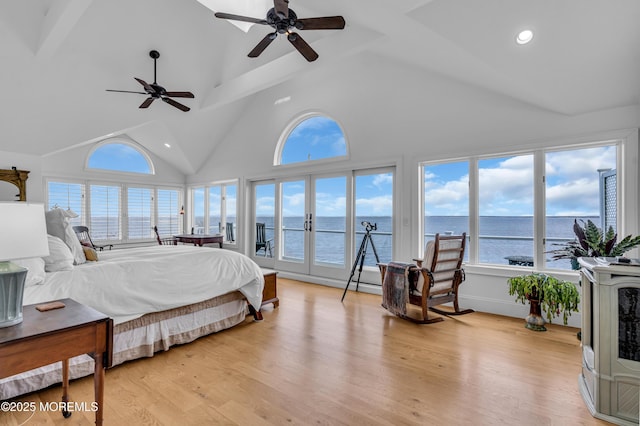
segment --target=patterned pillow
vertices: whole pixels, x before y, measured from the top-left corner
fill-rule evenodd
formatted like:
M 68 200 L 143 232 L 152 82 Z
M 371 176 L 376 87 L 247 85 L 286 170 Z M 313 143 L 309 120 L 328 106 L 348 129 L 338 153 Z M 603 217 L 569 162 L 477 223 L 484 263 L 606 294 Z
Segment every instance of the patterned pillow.
M 86 260 L 87 261 L 98 261 L 98 255 L 95 249 L 92 248 L 84 245 L 82 246 Z

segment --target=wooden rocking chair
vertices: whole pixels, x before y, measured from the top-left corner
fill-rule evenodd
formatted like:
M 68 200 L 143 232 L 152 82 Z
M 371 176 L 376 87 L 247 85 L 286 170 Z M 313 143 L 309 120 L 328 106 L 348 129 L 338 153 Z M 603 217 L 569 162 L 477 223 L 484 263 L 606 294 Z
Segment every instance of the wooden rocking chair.
M 403 318 L 420 324 L 442 321 L 443 317 L 435 317 L 429 318 L 428 314 L 429 310 L 445 316 L 454 315 L 460 315 L 475 312 L 471 309 L 460 310 L 458 303 L 458 288 L 465 278 L 464 271 L 461 267 L 466 243 L 466 232 L 458 236 L 443 236 L 436 234 L 435 239 L 427 244 L 423 259 L 413 259 L 417 265 L 410 267 L 415 273 L 406 274 L 409 281 L 404 289 L 408 292 L 408 303 L 421 307 L 421 318 L 417 319 L 407 315 L 397 315 Z M 387 270 L 387 264 L 378 264 L 382 276 L 383 292 L 385 292 L 385 277 Z M 435 308 L 436 305 L 453 302 L 453 311 Z
M 156 238 L 156 239 L 159 245 L 177 245 L 177 240 L 173 237 L 164 237 L 164 238 L 159 235 L 159 232 L 157 226 L 153 227 Z

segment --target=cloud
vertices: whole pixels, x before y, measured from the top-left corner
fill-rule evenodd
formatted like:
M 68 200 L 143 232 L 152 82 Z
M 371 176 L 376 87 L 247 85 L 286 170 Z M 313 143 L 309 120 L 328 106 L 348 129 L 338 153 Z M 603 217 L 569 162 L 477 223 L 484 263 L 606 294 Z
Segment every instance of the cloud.
M 370 215 L 375 216 L 391 216 L 393 209 L 393 201 L 391 195 L 384 195 L 370 198 L 358 198 L 356 201 L 357 216 L 366 216 Z
M 316 216 L 346 216 L 346 197 L 342 196 L 337 198 L 334 194 L 326 193 L 316 193 Z
M 391 185 L 393 182 L 393 175 L 390 173 L 384 173 L 386 174 L 381 174 L 375 175 L 373 180 L 372 183 L 375 187 L 380 188 L 387 185 Z

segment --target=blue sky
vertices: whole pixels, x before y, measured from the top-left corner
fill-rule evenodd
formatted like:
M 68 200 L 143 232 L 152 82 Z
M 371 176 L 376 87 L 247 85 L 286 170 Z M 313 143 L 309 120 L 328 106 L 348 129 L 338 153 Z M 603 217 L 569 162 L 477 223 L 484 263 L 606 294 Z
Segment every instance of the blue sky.
M 282 152 L 281 164 L 287 164 L 312 160 L 317 160 L 326 158 L 347 155 L 344 135 L 338 124 L 333 120 L 329 118 L 320 116 L 313 116 L 303 121 L 292 130 L 287 139 Z
M 145 157 L 138 151 L 132 147 L 125 144 L 109 143 L 101 146 L 97 149 L 94 152 L 89 158 L 88 166 L 91 168 L 141 173 L 151 173 L 150 167 Z

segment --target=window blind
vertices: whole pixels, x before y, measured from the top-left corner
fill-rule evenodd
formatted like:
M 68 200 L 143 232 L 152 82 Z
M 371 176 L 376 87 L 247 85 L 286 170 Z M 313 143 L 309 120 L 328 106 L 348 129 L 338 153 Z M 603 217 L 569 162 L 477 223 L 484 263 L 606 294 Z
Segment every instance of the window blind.
M 156 225 L 158 228 L 160 235 L 173 235 L 181 233 L 181 221 L 183 216 L 179 214 L 181 209 L 180 200 L 180 194 L 178 190 L 168 189 L 157 189 L 157 215 Z
M 128 187 L 127 192 L 127 228 L 128 238 L 133 240 L 138 239 L 146 239 L 155 237 L 152 228 L 153 219 L 152 217 L 153 207 L 153 189 L 149 188 L 135 187 Z
M 90 211 L 89 226 L 93 240 L 119 241 L 121 237 L 120 203 L 121 203 L 121 190 L 120 186 L 103 185 L 90 185 Z
M 84 184 L 67 182 L 48 182 L 47 188 L 48 196 L 48 210 L 58 207 L 65 209 L 70 209 L 76 213 L 78 217 L 69 219 L 72 226 L 81 225 L 83 224 L 84 211 Z

